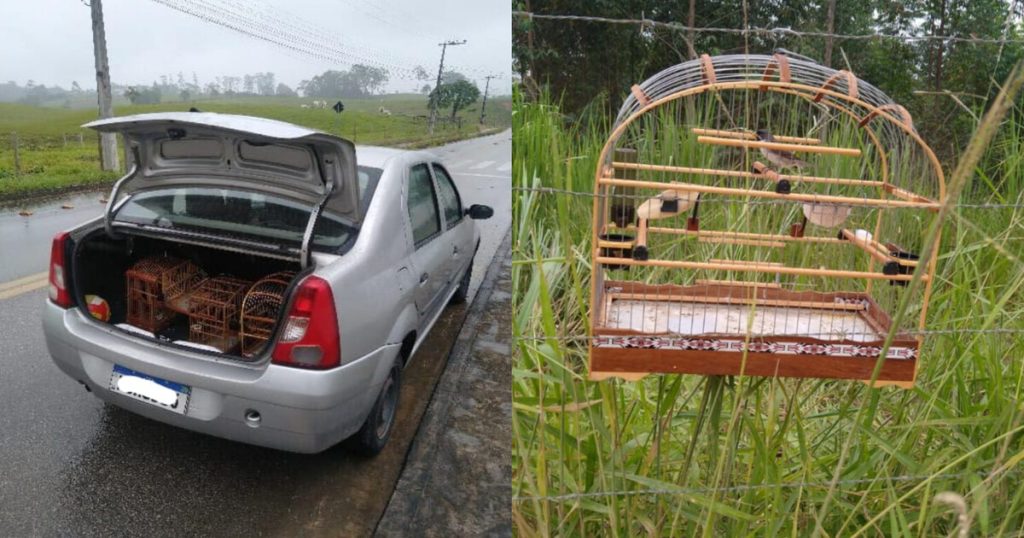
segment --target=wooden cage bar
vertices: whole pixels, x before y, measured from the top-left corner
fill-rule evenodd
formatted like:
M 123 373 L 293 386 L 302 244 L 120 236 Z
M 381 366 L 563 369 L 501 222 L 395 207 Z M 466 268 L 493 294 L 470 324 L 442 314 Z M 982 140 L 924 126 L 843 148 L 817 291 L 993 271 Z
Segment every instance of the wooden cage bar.
M 938 206 L 938 203 L 931 199 L 903 189 L 894 186 L 889 184 L 887 184 L 882 187 L 886 192 L 901 199 L 909 201 L 933 204 Z
M 773 181 L 786 180 L 797 182 L 859 186 L 876 187 L 883 187 L 883 181 L 856 179 L 838 178 L 784 174 L 772 171 L 764 163 L 756 162 L 752 165 L 758 172 L 689 167 L 668 165 L 659 165 L 644 163 L 614 161 L 611 168 L 623 170 L 637 170 L 723 177 L 734 177 L 750 179 L 765 179 Z M 763 171 L 770 171 L 773 175 L 767 174 Z
M 625 265 L 632 266 L 650 266 L 682 269 L 719 270 L 743 272 L 752 272 L 838 278 L 904 281 L 909 281 L 914 277 L 910 274 L 904 274 L 888 275 L 880 273 L 861 271 L 805 268 L 784 266 L 773 266 L 753 263 L 749 264 L 733 264 L 652 259 L 642 260 L 597 256 L 595 260 L 597 264 L 617 266 Z M 929 275 L 921 275 L 922 282 L 930 280 Z
M 781 284 L 777 283 L 769 282 L 739 281 L 720 280 L 710 279 L 698 279 L 694 281 L 696 285 L 726 285 L 755 288 L 782 288 Z
M 607 295 L 612 300 L 618 299 L 629 300 L 652 300 L 674 302 L 685 302 L 715 304 L 727 304 L 757 306 L 768 306 L 795 307 L 826 310 L 857 311 L 863 310 L 867 307 L 862 303 L 838 303 L 834 302 L 759 298 L 755 295 L 749 296 L 724 296 L 638 293 L 614 292 Z
M 633 180 L 604 176 L 599 180 L 602 185 L 626 187 L 656 189 L 661 190 L 672 189 L 702 193 L 753 197 L 805 202 L 832 203 L 844 205 L 851 205 L 877 207 L 894 207 L 927 209 L 937 211 L 940 206 L 938 202 L 917 202 L 913 201 L 826 195 L 793 193 L 789 194 L 782 194 L 770 191 L 686 184 L 673 182 L 669 183 L 651 181 Z
M 778 82 L 791 83 L 791 71 L 788 59 L 784 54 L 777 53 L 772 56 L 772 60 L 767 64 L 762 75 L 762 81 L 770 81 L 776 70 L 778 70 Z M 765 91 L 769 88 L 766 86 L 759 86 L 760 91 Z
M 699 136 L 707 136 L 748 140 L 757 140 L 756 133 L 749 131 L 732 131 L 712 129 L 696 128 L 691 128 L 692 133 Z M 790 136 L 777 135 L 772 137 L 778 142 L 811 145 L 820 145 L 821 141 L 817 138 L 798 137 Z
M 740 147 L 746 149 L 769 149 L 796 152 L 828 154 L 855 157 L 859 157 L 863 154 L 859 148 L 852 148 L 795 144 L 776 142 L 752 141 L 739 139 L 708 136 L 698 136 L 696 142 L 713 145 Z
M 856 100 L 859 96 L 859 92 L 857 78 L 852 72 L 845 70 L 839 70 L 823 83 L 819 90 L 815 95 L 813 99 L 814 102 L 820 102 L 826 95 L 825 90 L 831 90 L 835 88 L 837 83 L 840 78 L 845 78 L 848 86 L 847 96 Z

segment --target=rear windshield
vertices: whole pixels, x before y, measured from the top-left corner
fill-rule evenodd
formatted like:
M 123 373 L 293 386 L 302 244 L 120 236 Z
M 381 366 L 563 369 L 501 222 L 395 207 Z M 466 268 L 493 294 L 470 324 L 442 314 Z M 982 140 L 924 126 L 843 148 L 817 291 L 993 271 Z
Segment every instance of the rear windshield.
M 175 187 L 149 190 L 134 194 L 116 213 L 115 219 L 120 222 L 187 231 L 210 233 L 248 240 L 296 247 L 300 246 L 312 208 L 309 204 L 273 194 L 234 189 L 202 187 Z M 326 210 L 317 222 L 312 243 L 313 249 L 331 252 L 339 250 L 351 237 L 356 229 Z M 382 172 L 378 168 L 358 167 L 361 205 L 365 212 Z

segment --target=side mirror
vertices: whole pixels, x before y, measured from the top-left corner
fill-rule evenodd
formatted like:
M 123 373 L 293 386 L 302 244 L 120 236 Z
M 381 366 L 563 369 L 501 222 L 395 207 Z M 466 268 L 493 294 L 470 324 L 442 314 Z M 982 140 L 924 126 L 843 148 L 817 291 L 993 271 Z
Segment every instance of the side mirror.
M 493 216 L 494 211 L 490 206 L 478 204 L 472 204 L 466 211 L 466 215 L 475 220 L 483 220 L 488 219 Z

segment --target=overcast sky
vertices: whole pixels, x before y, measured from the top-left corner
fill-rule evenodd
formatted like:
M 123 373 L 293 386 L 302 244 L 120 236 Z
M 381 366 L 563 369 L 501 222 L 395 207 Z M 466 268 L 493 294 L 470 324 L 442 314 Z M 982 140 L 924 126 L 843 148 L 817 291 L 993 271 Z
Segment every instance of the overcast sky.
M 410 69 L 419 64 L 436 78 L 441 41 L 466 39 L 466 45 L 447 48 L 446 66 L 460 71 L 483 86 L 483 76 L 490 74 L 501 76 L 491 82 L 492 92 L 510 93 L 511 35 L 510 0 L 205 0 L 163 0 L 179 6 L 202 4 L 219 8 L 224 19 L 234 21 L 263 36 L 292 36 L 306 41 L 306 48 L 316 48 L 331 59 L 317 58 L 258 39 L 178 11 L 153 0 L 103 0 L 111 77 L 116 84 L 149 84 L 163 76 L 182 72 L 190 83 L 194 71 L 203 85 L 218 76 L 270 71 L 291 87 L 327 69 L 347 69 L 351 63 L 376 63 Z M 85 89 L 96 88 L 89 9 L 81 0 L 0 0 L 0 81 L 14 80 L 23 85 L 27 80 L 68 88 L 75 80 Z M 412 91 L 424 84 L 415 80 L 404 80 L 393 74 L 387 90 Z

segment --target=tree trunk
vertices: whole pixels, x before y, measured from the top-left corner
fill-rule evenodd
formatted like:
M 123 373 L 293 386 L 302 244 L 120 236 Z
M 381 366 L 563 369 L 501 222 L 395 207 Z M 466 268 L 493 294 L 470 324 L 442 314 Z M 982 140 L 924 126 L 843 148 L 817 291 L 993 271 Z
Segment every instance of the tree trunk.
M 824 56 L 824 66 L 832 67 L 833 38 L 832 34 L 835 32 L 835 14 L 836 0 L 829 0 L 827 10 L 827 30 L 828 36 L 825 43 Z
M 689 3 L 688 20 L 687 24 L 689 27 L 687 40 L 692 58 L 696 59 L 698 56 L 695 49 L 695 22 L 696 0 L 690 0 Z
M 942 91 L 942 81 L 944 42 L 941 40 L 936 40 L 937 45 L 936 49 L 934 65 L 934 91 Z M 939 15 L 939 27 L 937 35 L 944 36 L 946 20 L 946 14 L 947 0 L 942 0 Z

